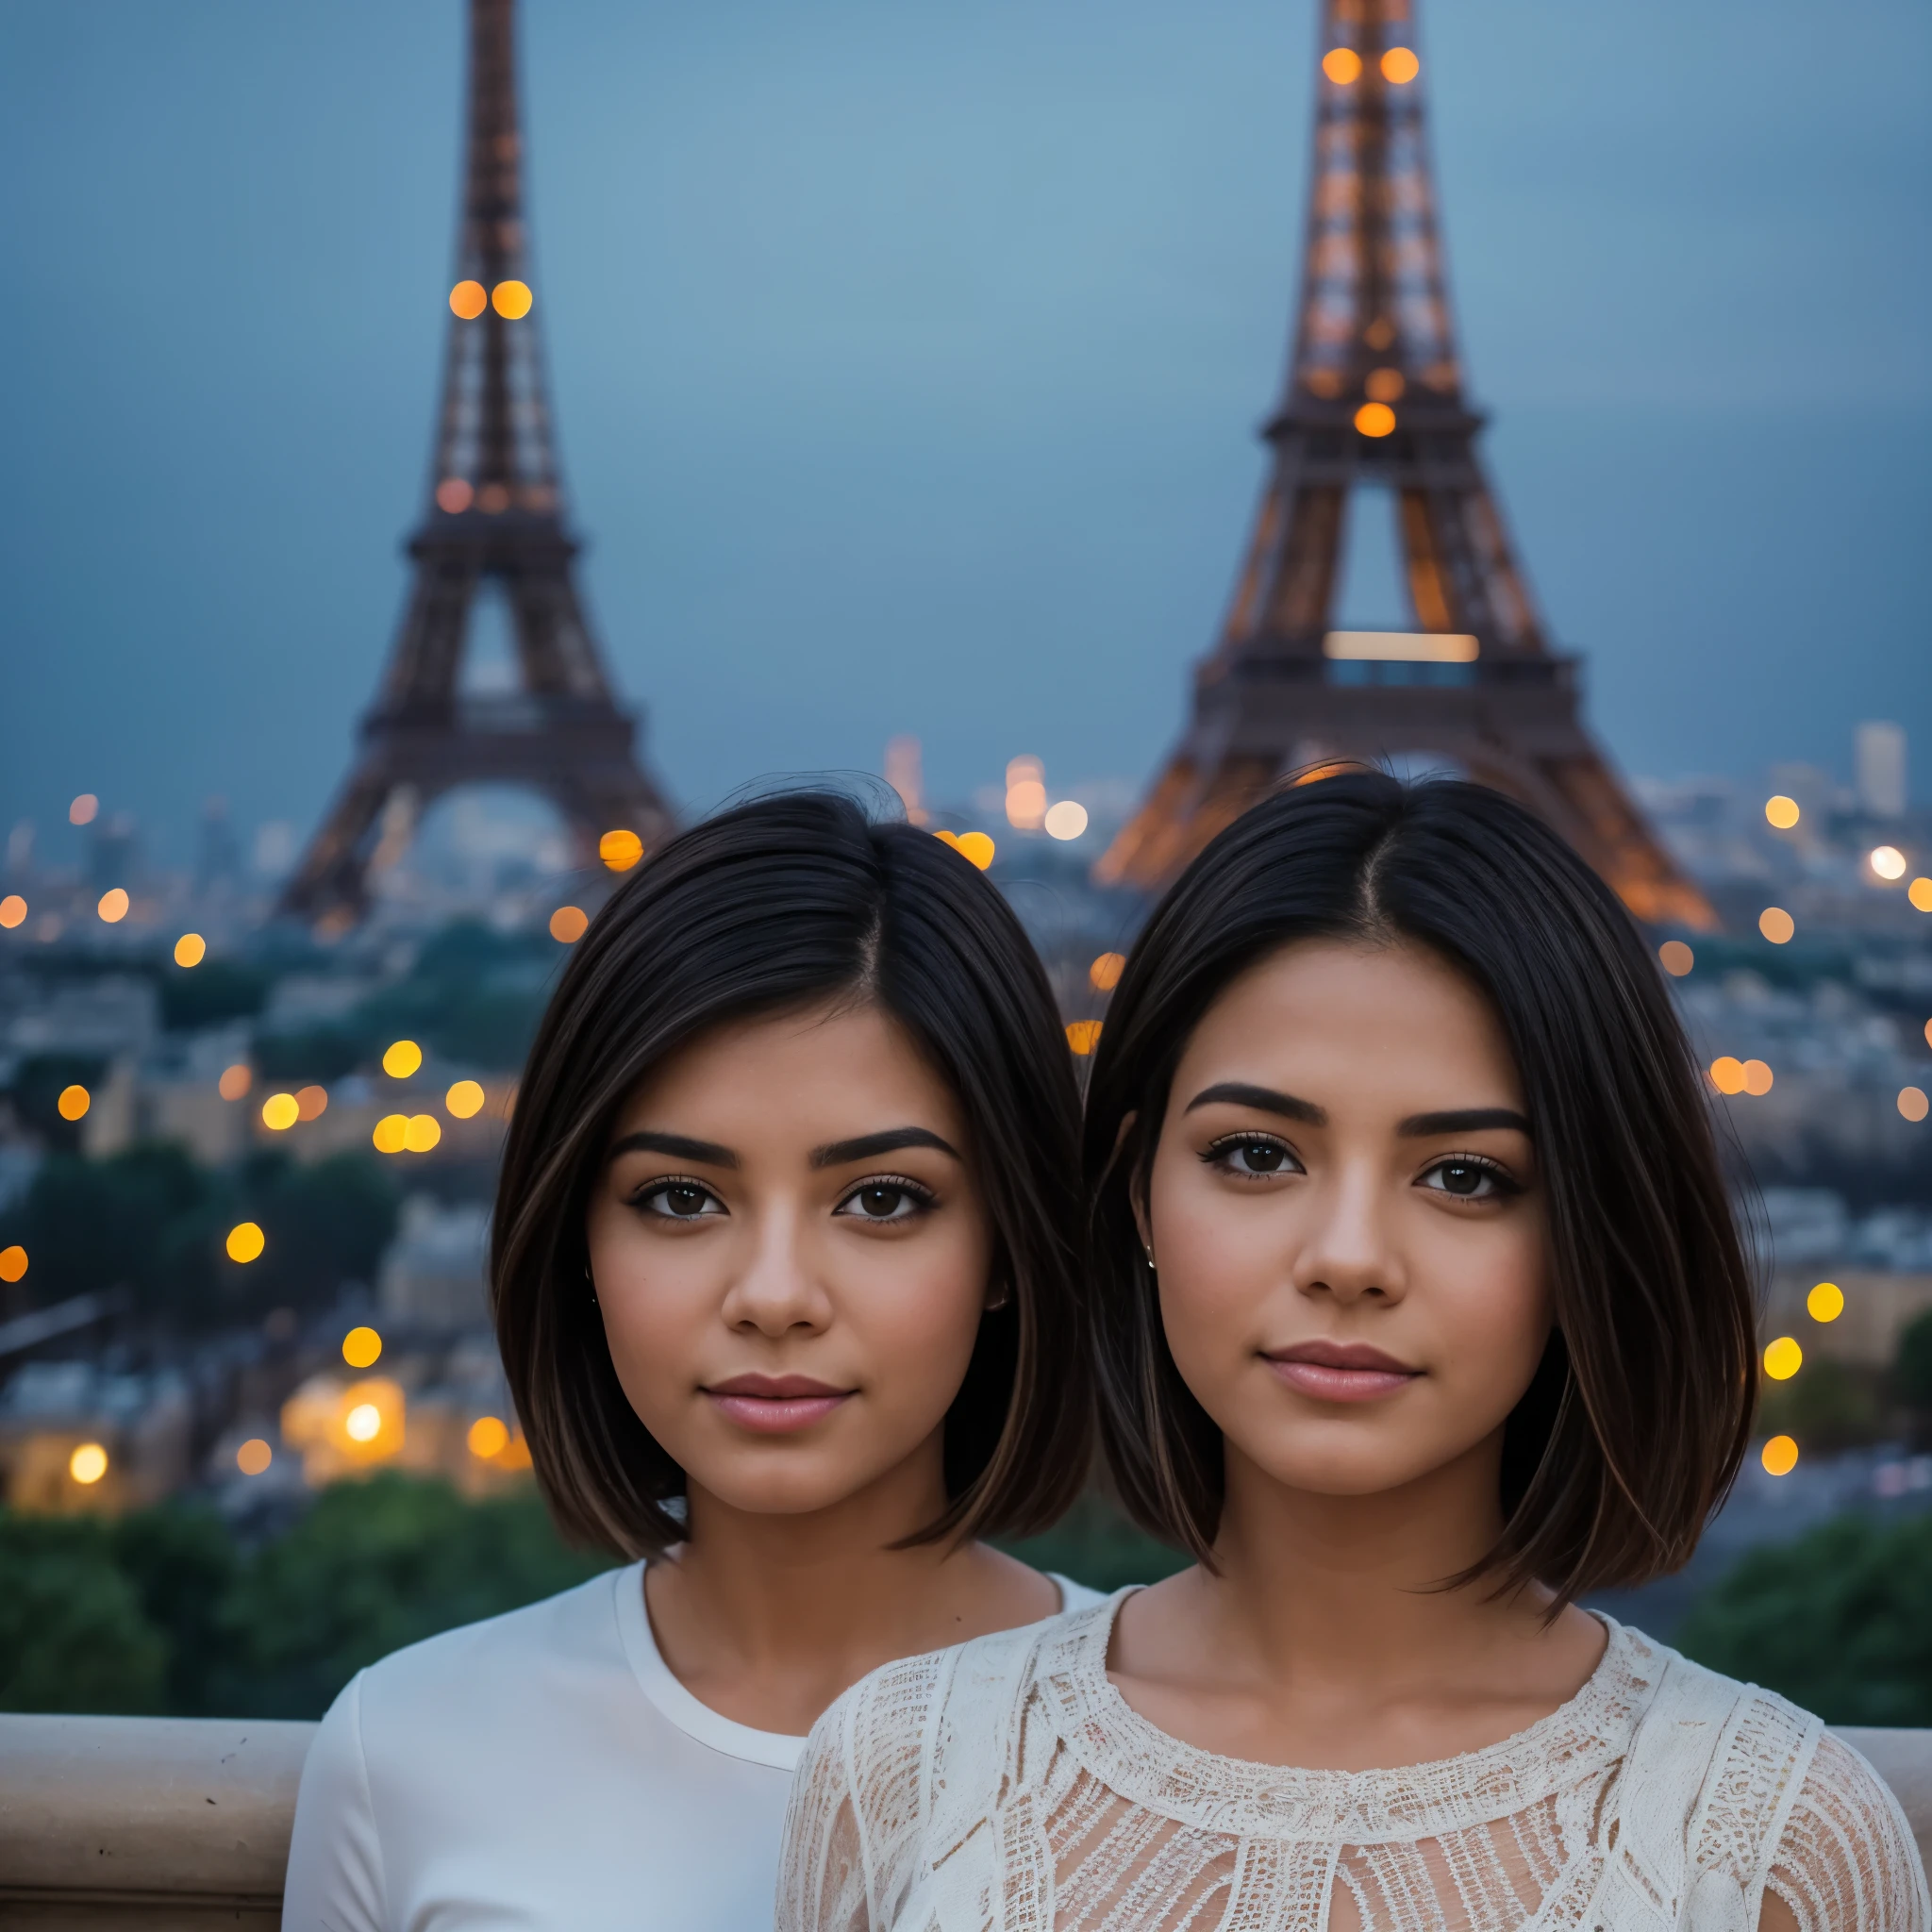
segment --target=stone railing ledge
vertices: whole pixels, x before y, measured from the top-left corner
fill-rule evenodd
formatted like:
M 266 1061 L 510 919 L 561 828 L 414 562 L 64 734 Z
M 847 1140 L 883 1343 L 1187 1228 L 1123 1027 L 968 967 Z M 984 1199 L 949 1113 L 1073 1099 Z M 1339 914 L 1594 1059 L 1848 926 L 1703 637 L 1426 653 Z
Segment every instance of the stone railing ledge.
M 315 1724 L 293 1723 L 0 1714 L 0 1922 L 11 1932 L 139 1925 L 146 1932 L 199 1932 L 216 1925 L 265 1928 L 277 1924 L 297 1788 Z
M 270 1932 L 276 1926 L 300 1773 L 316 1726 L 291 1723 L 0 1714 L 0 1925 L 14 1932 L 213 1932 L 217 1926 Z M 1932 1730 L 1842 1729 L 1841 1733 L 1897 1791 L 1924 1856 L 1932 1859 Z

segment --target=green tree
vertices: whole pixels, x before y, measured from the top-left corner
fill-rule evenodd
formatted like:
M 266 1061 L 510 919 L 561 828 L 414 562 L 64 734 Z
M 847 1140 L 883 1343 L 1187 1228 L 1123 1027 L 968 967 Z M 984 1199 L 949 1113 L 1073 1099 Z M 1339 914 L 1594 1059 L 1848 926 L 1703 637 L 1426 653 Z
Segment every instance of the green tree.
M 1898 1397 L 1919 1418 L 1932 1421 L 1932 1310 L 1928 1310 L 1910 1322 L 1901 1333 L 1892 1373 L 1893 1385 Z
M 170 1030 L 194 1030 L 218 1024 L 225 1020 L 254 1017 L 263 1009 L 273 984 L 270 974 L 234 961 L 214 959 L 189 970 L 166 963 L 155 969 L 163 1025 Z
M 148 1312 L 204 1317 L 214 1310 L 216 1279 L 213 1262 L 224 1188 L 179 1145 L 149 1143 L 95 1162 L 72 1154 L 55 1154 L 42 1163 L 25 1197 L 5 1218 L 4 1238 L 23 1242 L 32 1258 L 31 1285 L 37 1301 L 126 1286 Z
M 1913 1726 L 1932 1724 L 1932 1515 L 1890 1524 L 1856 1513 L 1839 1518 L 1792 1543 L 1752 1550 L 1697 1602 L 1676 1637 L 1679 1649 L 1712 1668 L 1774 1689 L 1833 1724 Z
M 108 1530 L 95 1519 L 43 1518 L 0 1511 L 0 1710 L 145 1714 L 166 1708 L 168 1642 L 144 1616 L 137 1592 L 117 1566 Z
M 1765 1385 L 1760 1398 L 1757 1424 L 1759 1435 L 1789 1433 L 1809 1453 L 1829 1453 L 1885 1440 L 1884 1417 L 1878 1392 L 1872 1385 L 1876 1378 L 1828 1357 L 1816 1357 L 1805 1363 L 1793 1379 Z
M 344 1152 L 311 1164 L 297 1163 L 281 1148 L 253 1154 L 243 1165 L 237 1185 L 240 1207 L 262 1226 L 267 1244 L 260 1262 L 230 1270 L 237 1278 L 233 1292 L 246 1292 L 251 1310 L 273 1305 L 308 1308 L 326 1306 L 345 1280 L 373 1281 L 381 1254 L 394 1233 L 401 1204 L 393 1175 L 371 1153 Z
M 112 1555 L 149 1624 L 165 1640 L 165 1708 L 175 1715 L 220 1715 L 215 1689 L 226 1665 L 229 1636 L 224 1622 L 225 1606 L 242 1567 L 233 1537 L 224 1520 L 211 1508 L 193 1502 L 173 1502 L 128 1515 L 114 1525 L 108 1539 Z
M 80 1085 L 97 1092 L 108 1072 L 108 1062 L 100 1057 L 59 1053 L 25 1056 L 14 1069 L 10 1091 L 14 1110 L 21 1121 L 51 1149 L 72 1153 L 79 1149 L 82 1123 L 67 1121 L 58 1112 L 58 1096 L 69 1085 Z
M 355 1671 L 405 1645 L 458 1624 L 502 1613 L 583 1581 L 608 1564 L 564 1548 L 533 1492 L 471 1505 L 444 1486 L 387 1474 L 331 1488 L 286 1536 L 261 1549 L 227 1597 L 224 1612 L 230 1661 L 209 1692 L 228 1715 L 318 1717 Z

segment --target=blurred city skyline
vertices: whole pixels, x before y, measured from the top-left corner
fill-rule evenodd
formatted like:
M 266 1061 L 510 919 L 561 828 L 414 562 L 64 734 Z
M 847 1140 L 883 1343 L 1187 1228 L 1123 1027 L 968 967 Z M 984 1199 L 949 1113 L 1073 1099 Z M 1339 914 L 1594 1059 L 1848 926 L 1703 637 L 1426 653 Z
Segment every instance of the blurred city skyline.
M 649 708 L 648 755 L 690 810 L 778 770 L 877 769 L 888 737 L 921 737 L 929 796 L 964 799 L 1030 751 L 1056 783 L 1147 776 L 1181 723 L 1187 669 L 1217 627 L 1263 468 L 1252 432 L 1277 394 L 1296 279 L 1315 50 L 1309 1 L 979 7 L 967 18 L 834 0 L 806 15 L 752 0 L 698 12 L 525 1 L 521 30 L 538 294 L 592 610 L 625 699 Z M 58 859 L 74 793 L 166 828 L 162 857 L 182 864 L 203 797 L 227 795 L 237 823 L 312 823 L 341 774 L 400 614 L 403 535 L 423 503 L 458 177 L 463 21 L 456 2 L 308 15 L 186 0 L 158 10 L 109 0 L 85 9 L 0 8 L 0 158 L 16 189 L 0 214 L 16 299 L 0 308 L 7 641 L 0 653 L 0 824 L 31 818 Z M 1424 8 L 1421 35 L 1455 301 L 1474 395 L 1497 416 L 1488 453 L 1556 638 L 1589 656 L 1592 725 L 1629 772 L 1742 775 L 1797 758 L 1850 778 L 1853 726 L 1891 718 L 1926 741 L 1927 494 L 1918 446 L 1932 412 L 1925 184 L 1932 22 L 1903 0 L 1882 0 L 1854 33 L 1800 0 L 1565 15 L 1518 0 Z M 1362 533 L 1341 616 L 1397 620 L 1388 542 Z

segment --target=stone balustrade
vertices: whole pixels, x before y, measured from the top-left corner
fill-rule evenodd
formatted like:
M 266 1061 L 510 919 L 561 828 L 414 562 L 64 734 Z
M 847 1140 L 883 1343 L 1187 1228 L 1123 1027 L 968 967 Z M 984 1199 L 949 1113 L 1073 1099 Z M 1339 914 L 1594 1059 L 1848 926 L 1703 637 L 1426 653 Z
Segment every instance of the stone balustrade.
M 315 1726 L 295 1723 L 0 1715 L 0 1926 L 8 1932 L 269 1932 L 279 1924 L 281 1890 L 299 1775 Z M 1932 1730 L 1843 1730 L 1899 1793 L 1924 1857 L 1932 1847 Z

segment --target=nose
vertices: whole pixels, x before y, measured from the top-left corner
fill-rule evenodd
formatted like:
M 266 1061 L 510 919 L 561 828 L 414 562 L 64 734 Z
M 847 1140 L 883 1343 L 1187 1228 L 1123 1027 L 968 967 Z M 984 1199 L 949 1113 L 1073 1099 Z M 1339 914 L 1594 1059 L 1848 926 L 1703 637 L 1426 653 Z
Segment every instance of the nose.
M 759 1213 L 745 1265 L 728 1286 L 721 1310 L 727 1326 L 756 1332 L 775 1339 L 803 1330 L 813 1333 L 828 1326 L 833 1315 L 830 1299 L 806 1250 L 801 1214 L 788 1204 L 774 1204 Z
M 1406 1288 L 1406 1276 L 1397 1245 L 1391 1240 L 1391 1210 L 1386 1179 L 1367 1162 L 1344 1164 L 1316 1188 L 1291 1274 L 1296 1289 L 1306 1294 L 1326 1294 L 1339 1304 L 1350 1306 L 1361 1302 L 1391 1304 L 1402 1300 Z

